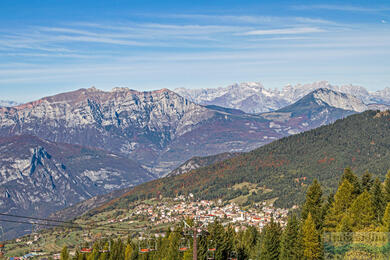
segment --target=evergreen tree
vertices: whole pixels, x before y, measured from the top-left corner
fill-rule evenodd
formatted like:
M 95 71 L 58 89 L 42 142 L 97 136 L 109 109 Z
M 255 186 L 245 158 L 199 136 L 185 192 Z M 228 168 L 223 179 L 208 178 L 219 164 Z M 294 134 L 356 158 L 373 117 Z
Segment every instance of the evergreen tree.
M 345 178 L 340 185 L 334 197 L 334 202 L 328 213 L 325 218 L 325 227 L 326 231 L 335 231 L 336 227 L 340 222 L 343 216 L 343 215 L 350 206 L 353 200 L 353 196 L 354 188 L 352 184 Z
M 198 239 L 197 248 L 198 246 L 198 258 L 201 259 L 207 259 L 207 236 L 200 236 Z M 242 250 L 243 252 L 245 251 L 243 250 Z
M 374 180 L 372 178 L 372 174 L 368 172 L 365 172 L 362 177 L 361 183 L 361 187 L 363 191 L 365 190 L 370 191 L 374 183 Z
M 299 223 L 297 218 L 295 214 L 289 217 L 287 225 L 282 235 L 281 240 L 281 247 L 280 260 L 300 259 L 304 258 L 303 257 L 303 251 L 302 238 Z
M 133 249 L 130 244 L 131 243 L 128 243 L 125 250 L 125 260 L 130 260 L 133 254 Z
M 228 253 L 225 247 L 228 246 L 224 244 L 225 231 L 223 226 L 222 225 L 219 221 L 216 221 L 210 225 L 209 226 L 208 230 L 210 234 L 209 237 L 209 245 L 207 246 L 211 247 L 216 248 L 215 255 L 215 259 L 226 259 L 227 257 L 227 253 Z
M 323 220 L 323 224 L 321 225 L 324 225 L 324 221 L 326 218 L 326 217 L 334 203 L 334 201 L 335 193 L 331 192 L 327 197 L 325 203 L 323 203 L 322 210 L 322 214 L 321 219 Z
M 260 255 L 259 259 L 264 260 L 271 260 L 278 259 L 280 254 L 280 245 L 281 233 L 282 231 L 280 225 L 277 223 L 272 219 L 271 218 L 271 222 L 264 227 L 262 240 L 260 246 Z
M 260 248 L 259 244 L 261 233 L 260 235 L 256 227 L 250 226 L 244 231 L 240 240 L 240 244 L 239 248 L 241 252 L 245 252 L 242 256 L 241 258 L 246 258 L 243 256 L 250 257 L 255 256 L 257 253 L 256 249 Z
M 385 233 L 386 232 L 390 232 L 390 203 L 388 203 L 386 207 L 384 215 L 382 221 Z
M 302 208 L 302 219 L 304 220 L 308 217 L 309 213 L 311 214 L 314 221 L 317 229 L 321 229 L 322 227 L 322 215 L 323 217 L 322 208 L 322 190 L 320 185 L 318 181 L 315 179 L 311 185 L 309 187 L 307 191 L 305 202 Z
M 357 197 L 353 202 L 348 212 L 350 215 L 351 221 L 352 219 L 353 230 L 356 231 L 360 230 L 374 224 L 375 222 L 375 216 L 374 207 L 372 203 L 372 199 L 370 194 L 366 191 L 365 191 Z
M 336 231 L 339 232 L 352 232 L 353 230 L 353 221 L 350 216 L 349 214 L 344 214 L 338 226 L 337 227 Z
M 168 237 L 169 244 L 166 251 L 166 259 L 172 259 L 172 260 L 181 258 L 178 256 L 180 256 L 178 251 L 180 239 L 181 239 L 180 232 L 171 232 L 169 238 Z M 181 230 L 176 230 L 179 231 Z
M 320 259 L 322 254 L 321 245 L 318 232 L 316 229 L 314 221 L 310 213 L 309 214 L 303 225 L 302 231 L 303 239 L 303 246 L 304 250 L 303 251 L 305 259 L 312 260 L 316 259 Z
M 111 247 L 109 257 L 110 260 L 120 259 L 124 259 L 125 257 L 125 248 L 123 243 L 121 239 L 119 237 L 116 241 L 112 240 L 111 243 Z
M 356 197 L 361 193 L 362 189 L 358 178 L 352 171 L 349 167 L 345 169 L 341 178 L 341 182 L 345 181 L 343 180 L 348 180 L 351 185 L 352 183 L 353 187 L 353 193 L 354 197 Z
M 61 252 L 60 259 L 63 260 L 70 260 L 70 256 L 68 250 L 66 246 L 64 246 Z
M 349 215 L 350 214 L 344 214 L 343 219 L 342 217 L 341 221 L 337 227 L 337 230 L 335 231 L 343 233 L 343 243 L 350 242 L 348 243 L 352 242 L 353 233 L 353 221 Z
M 382 218 L 384 213 L 385 207 L 386 206 L 381 184 L 378 178 L 376 178 L 372 188 L 371 190 L 372 198 L 372 202 L 374 209 L 375 214 L 375 218 L 378 223 L 380 222 Z
M 226 253 L 227 256 L 231 255 L 233 251 L 236 252 L 238 252 L 237 251 L 234 245 L 235 239 L 235 232 L 232 226 L 230 225 L 229 225 L 226 230 L 225 232 L 223 244 L 225 245 L 225 249 Z
M 386 204 L 390 202 L 390 170 L 389 170 L 386 175 L 384 183 L 384 194 L 385 202 Z

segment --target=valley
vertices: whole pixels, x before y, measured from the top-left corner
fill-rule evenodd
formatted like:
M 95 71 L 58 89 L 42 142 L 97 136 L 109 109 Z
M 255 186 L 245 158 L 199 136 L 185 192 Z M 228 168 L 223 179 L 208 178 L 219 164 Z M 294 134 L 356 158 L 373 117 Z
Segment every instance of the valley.
M 0 260 L 265 260 L 390 259 L 390 0 L 324 1 L 122 1 L 67 0 L 63 1 L 0 0 Z
M 360 175 L 369 170 L 382 178 L 390 166 L 383 160 L 387 155 L 388 112 L 366 111 L 370 108 L 387 108 L 384 104 L 365 104 L 356 97 L 329 89 L 320 88 L 304 96 L 295 103 L 274 111 L 251 115 L 240 110 L 212 105 L 202 106 L 191 102 L 168 90 L 140 93 L 125 88 L 106 92 L 91 88 L 49 97 L 28 104 L 1 108 L 0 145 L 9 157 L 3 157 L 1 171 L 4 199 L 1 205 L 6 214 L 20 214 L 58 221 L 54 232 L 39 229 L 36 236 L 27 223 L 11 223 L 5 229 L 5 235 L 10 238 L 31 233 L 20 240 L 7 243 L 7 252 L 16 255 L 31 253 L 31 245 L 40 246 L 52 257 L 66 245 L 73 254 L 77 254 L 77 245 L 88 244 L 95 239 L 104 239 L 112 235 L 128 239 L 129 233 L 134 238 L 145 235 L 143 230 L 164 236 L 164 232 L 181 223 L 183 219 L 194 219 L 207 226 L 220 221 L 239 230 L 251 227 L 262 229 L 273 221 L 285 228 L 288 212 L 295 212 L 303 202 L 309 184 L 316 178 L 324 184 L 324 194 L 331 194 L 338 183 L 334 181 L 342 174 L 344 167 L 350 167 Z M 35 229 L 47 222 L 36 222 Z M 89 225 L 92 232 L 84 233 Z M 113 231 L 102 235 L 104 229 Z M 16 171 L 21 173 L 16 176 L 12 175 Z M 67 229 L 68 235 L 62 235 Z

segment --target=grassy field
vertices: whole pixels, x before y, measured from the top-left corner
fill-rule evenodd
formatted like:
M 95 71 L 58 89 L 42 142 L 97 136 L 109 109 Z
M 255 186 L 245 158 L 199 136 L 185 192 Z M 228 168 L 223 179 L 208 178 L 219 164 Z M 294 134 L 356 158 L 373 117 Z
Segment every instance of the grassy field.
M 235 203 L 241 205 L 245 204 L 248 200 L 248 199 L 253 193 L 257 193 L 260 192 L 265 194 L 266 193 L 272 192 L 272 190 L 262 186 L 260 186 L 257 184 L 252 183 L 248 182 L 243 182 L 233 185 L 232 188 L 234 190 L 248 190 L 248 192 L 246 195 L 242 195 L 235 198 L 229 201 L 230 202 Z

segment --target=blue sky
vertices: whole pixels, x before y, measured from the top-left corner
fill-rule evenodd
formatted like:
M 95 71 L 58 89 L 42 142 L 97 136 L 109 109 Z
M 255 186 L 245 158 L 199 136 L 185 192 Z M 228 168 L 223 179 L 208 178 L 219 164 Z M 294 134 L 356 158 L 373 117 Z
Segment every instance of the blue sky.
M 257 81 L 270 88 L 280 88 L 287 84 L 308 83 L 325 79 L 334 84 L 355 84 L 374 90 L 390 87 L 390 1 L 384 1 L 217 1 L 147 1 L 98 1 L 0 0 L 0 99 L 14 100 L 22 102 L 65 91 L 93 86 L 108 90 L 118 86 L 142 90 L 183 87 L 190 88 L 219 87 L 238 82 Z

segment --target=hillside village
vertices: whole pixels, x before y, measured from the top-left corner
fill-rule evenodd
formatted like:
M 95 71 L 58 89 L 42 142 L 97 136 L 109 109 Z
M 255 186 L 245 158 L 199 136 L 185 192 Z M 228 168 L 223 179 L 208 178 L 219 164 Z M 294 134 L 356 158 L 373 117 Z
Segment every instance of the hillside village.
M 272 218 L 282 226 L 285 226 L 289 210 L 281 208 L 274 207 L 272 203 L 268 203 L 264 202 L 255 204 L 251 207 L 244 210 L 234 202 L 228 203 L 223 203 L 220 199 L 219 201 L 201 200 L 196 200 L 191 193 L 188 197 L 181 195 L 169 201 L 156 201 L 156 203 L 148 203 L 142 202 L 129 211 L 130 214 L 123 218 L 113 218 L 108 220 L 108 223 L 125 222 L 133 223 L 141 219 L 149 223 L 154 226 L 177 223 L 181 222 L 183 219 L 188 218 L 194 219 L 201 223 L 206 225 L 213 222 L 218 219 L 225 225 L 232 224 L 238 229 L 246 225 L 255 226 L 261 230 L 266 224 L 270 222 Z

